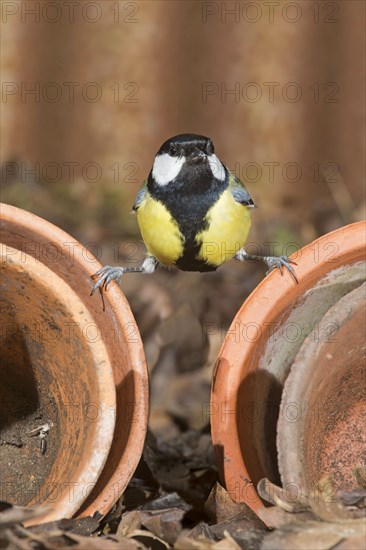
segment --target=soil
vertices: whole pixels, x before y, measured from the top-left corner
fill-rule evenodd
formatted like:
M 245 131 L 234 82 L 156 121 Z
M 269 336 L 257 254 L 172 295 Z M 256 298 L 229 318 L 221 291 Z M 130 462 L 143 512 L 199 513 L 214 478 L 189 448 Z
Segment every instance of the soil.
M 55 458 L 57 436 L 55 424 L 52 425 L 43 443 L 38 433 L 30 433 L 43 425 L 52 423 L 55 416 L 56 407 L 51 396 L 45 391 L 38 388 L 29 369 L 7 362 L 2 368 L 2 383 L 0 389 L 0 452 L 1 460 L 0 483 L 0 499 L 18 505 L 25 505 L 31 501 L 36 502 L 41 499 L 40 488 L 50 472 Z

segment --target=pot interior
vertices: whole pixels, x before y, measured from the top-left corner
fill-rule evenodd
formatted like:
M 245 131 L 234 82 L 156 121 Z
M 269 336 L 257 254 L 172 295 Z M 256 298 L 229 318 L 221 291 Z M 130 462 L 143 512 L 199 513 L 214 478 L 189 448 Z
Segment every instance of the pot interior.
M 309 388 L 303 388 L 303 393 L 306 398 L 303 403 L 304 422 L 298 426 L 302 433 L 300 450 L 301 462 L 305 470 L 304 479 L 307 491 L 325 477 L 330 476 L 336 490 L 350 491 L 358 487 L 356 468 L 366 465 L 366 402 L 365 397 L 366 363 L 365 351 L 366 317 L 365 285 L 342 299 L 340 303 L 333 307 L 334 314 L 333 321 L 338 327 L 329 341 L 324 342 L 311 357 L 311 382 Z M 336 309 L 340 309 L 339 313 L 343 316 L 347 310 L 346 319 L 339 323 Z
M 32 505 L 47 502 L 52 506 L 65 502 L 63 517 L 74 514 L 92 489 L 103 466 L 112 440 L 115 418 L 114 381 L 107 353 L 100 341 L 98 330 L 86 307 L 69 285 L 41 262 L 18 249 L 3 245 L 1 259 L 1 346 L 2 352 L 0 398 L 1 413 L 0 422 L 1 499 L 20 505 Z M 100 384 L 102 372 L 109 399 L 102 395 Z
M 292 304 L 285 299 L 285 306 L 280 314 L 276 313 L 276 318 L 267 320 L 266 327 L 261 327 L 260 336 L 257 347 L 261 356 L 253 354 L 248 372 L 242 382 L 238 392 L 238 408 L 237 412 L 239 440 L 243 455 L 246 459 L 246 465 L 249 475 L 255 486 L 261 478 L 266 477 L 276 484 L 281 483 L 277 458 L 276 438 L 281 398 L 284 384 L 289 373 L 293 362 L 302 344 L 308 335 L 313 332 L 315 338 L 320 329 L 331 337 L 334 326 L 320 327 L 319 322 L 331 306 L 343 296 L 360 285 L 365 279 L 366 263 L 358 261 L 335 269 L 319 280 L 308 284 L 309 289 Z M 249 446 L 252 452 L 247 452 Z

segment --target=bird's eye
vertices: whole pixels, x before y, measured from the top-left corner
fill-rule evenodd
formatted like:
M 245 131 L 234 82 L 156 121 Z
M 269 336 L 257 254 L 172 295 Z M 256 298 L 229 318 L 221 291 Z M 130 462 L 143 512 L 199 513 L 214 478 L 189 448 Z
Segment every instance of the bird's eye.
M 170 145 L 169 151 L 169 155 L 171 156 L 175 156 L 177 153 L 177 149 L 174 145 Z
M 206 147 L 207 151 L 207 154 L 212 155 L 210 154 L 214 154 L 214 146 L 211 140 L 209 140 Z

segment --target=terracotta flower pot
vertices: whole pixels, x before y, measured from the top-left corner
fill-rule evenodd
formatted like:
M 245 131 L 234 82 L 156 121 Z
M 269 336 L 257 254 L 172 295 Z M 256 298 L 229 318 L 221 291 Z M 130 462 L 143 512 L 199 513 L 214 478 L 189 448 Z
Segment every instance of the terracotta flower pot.
M 1 498 L 20 505 L 48 504 L 50 510 L 36 522 L 99 512 L 105 514 L 122 493 L 133 473 L 141 454 L 146 431 L 148 408 L 148 377 L 140 336 L 126 299 L 116 285 L 112 285 L 105 297 L 105 312 L 99 297 L 89 298 L 92 285 L 90 277 L 100 266 L 85 248 L 63 231 L 37 216 L 9 205 L 1 204 L 1 327 L 2 353 L 0 403 L 0 440 Z
M 295 285 L 289 273 L 282 275 L 277 270 L 265 278 L 249 297 L 238 312 L 228 332 L 217 360 L 212 387 L 211 404 L 211 416 L 212 434 L 216 457 L 222 479 L 232 497 L 239 502 L 246 502 L 257 514 L 264 505 L 257 492 L 256 487 L 259 480 L 265 476 L 275 483 L 281 483 L 277 462 L 276 429 L 283 386 L 296 356 L 305 338 L 312 332 L 326 331 L 326 336 L 331 337 L 336 328 L 335 324 L 322 325 L 318 323 L 327 311 L 343 296 L 361 284 L 365 278 L 365 222 L 360 222 L 342 228 L 322 237 L 299 251 L 291 257 L 299 264 L 295 269 L 300 283 Z

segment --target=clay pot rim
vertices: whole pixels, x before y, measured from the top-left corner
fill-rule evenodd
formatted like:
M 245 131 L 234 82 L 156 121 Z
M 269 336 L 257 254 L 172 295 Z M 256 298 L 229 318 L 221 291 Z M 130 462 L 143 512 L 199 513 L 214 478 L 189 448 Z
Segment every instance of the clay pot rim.
M 33 232 L 35 227 L 46 230 L 47 237 L 52 236 L 52 241 L 61 246 L 66 242 L 76 244 L 73 248 L 74 260 L 78 262 L 90 277 L 102 266 L 93 255 L 93 262 L 87 262 L 81 251 L 87 249 L 74 237 L 52 223 L 35 214 L 30 212 L 5 203 L 0 203 L 0 219 L 11 222 L 17 215 L 22 217 L 17 223 L 21 224 L 29 230 Z M 111 303 L 114 313 L 120 322 L 121 327 L 124 333 L 128 336 L 128 332 L 125 328 L 124 312 L 131 317 L 131 320 L 135 321 L 127 299 L 120 288 L 117 283 L 112 283 L 108 288 L 107 293 L 104 293 L 104 298 Z M 141 361 L 141 356 L 136 350 L 139 346 L 127 346 L 131 357 L 135 359 L 134 365 L 136 366 L 138 372 L 143 375 L 147 373 L 146 363 Z M 142 347 L 142 341 L 138 330 L 136 336 L 140 342 L 138 342 Z M 146 387 L 143 395 L 148 397 Z M 92 256 L 89 250 L 87 255 Z
M 282 274 L 277 269 L 264 278 L 245 301 L 235 316 L 219 352 L 214 371 L 211 392 L 211 411 L 217 403 L 226 403 L 229 411 L 236 407 L 237 390 L 242 380 L 242 366 L 249 361 L 257 346 L 257 341 L 244 339 L 239 347 L 236 340 L 235 331 L 236 323 L 256 323 L 256 326 L 263 327 L 265 322 L 272 322 L 278 318 L 277 313 L 283 311 L 284 306 L 303 294 L 319 280 L 338 267 L 350 261 L 357 251 L 361 252 L 365 247 L 366 222 L 360 221 L 343 227 L 322 236 L 290 256 L 298 265 L 294 266 L 299 282 L 297 286 L 287 269 Z M 240 477 L 251 480 L 240 451 L 240 443 L 235 421 L 235 415 L 230 415 L 230 422 L 222 424 L 211 415 L 211 430 L 213 446 L 223 446 L 225 450 L 224 466 L 220 463 L 219 468 L 222 479 L 226 481 L 231 471 L 240 471 Z M 255 512 L 264 506 L 253 484 L 249 484 L 247 494 L 250 499 L 249 505 Z M 331 251 L 325 247 L 333 242 L 338 249 L 333 262 L 326 261 Z M 226 361 L 230 368 L 219 369 L 221 360 Z M 314 253 L 319 254 L 319 262 L 314 261 Z
M 135 396 L 138 396 L 139 422 L 132 422 L 130 427 L 129 440 L 134 442 L 134 451 L 125 461 L 125 451 L 107 486 L 120 485 L 120 473 L 123 469 L 124 478 L 130 479 L 134 472 L 142 455 L 148 421 L 149 407 L 148 371 L 145 359 L 141 337 L 127 299 L 118 285 L 114 282 L 108 287 L 108 292 L 104 294 L 104 300 L 109 302 L 124 337 L 129 360 L 135 374 Z M 63 247 L 64 243 L 73 243 L 73 263 L 77 263 L 86 275 L 86 279 L 92 289 L 92 282 L 90 277 L 103 266 L 93 257 L 94 262 L 88 262 L 82 253 L 85 248 L 77 239 L 52 223 L 33 213 L 5 203 L 0 202 L 0 219 L 13 224 L 15 220 L 31 233 L 36 232 L 46 236 L 49 241 Z M 109 498 L 97 499 L 84 511 L 83 515 L 97 510 L 103 514 L 107 513 L 119 497 L 119 493 L 111 490 Z M 130 333 L 129 328 L 126 324 L 126 317 L 135 327 L 134 337 L 138 340 L 133 343 L 129 342 Z M 88 257 L 93 256 L 88 250 Z M 113 358 L 111 357 L 110 361 L 113 366 Z M 94 299 L 101 298 L 97 294 Z M 116 425 L 118 425 L 118 409 Z M 102 301 L 100 300 L 100 308 L 102 308 Z M 128 481 L 122 489 L 127 486 Z

